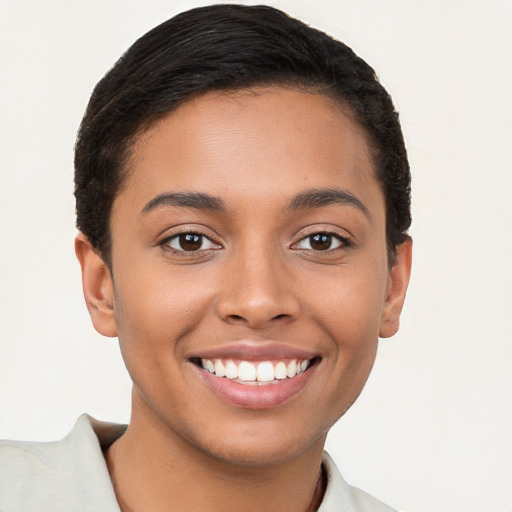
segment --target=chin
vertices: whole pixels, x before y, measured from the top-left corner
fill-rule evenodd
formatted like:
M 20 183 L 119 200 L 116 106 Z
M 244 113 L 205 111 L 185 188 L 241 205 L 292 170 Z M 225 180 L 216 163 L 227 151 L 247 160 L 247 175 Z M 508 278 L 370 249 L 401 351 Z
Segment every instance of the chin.
M 295 446 L 290 446 L 284 447 L 276 444 L 268 445 L 256 445 L 252 442 L 246 446 L 234 445 L 228 446 L 216 446 L 214 451 L 208 451 L 208 455 L 213 457 L 220 462 L 231 465 L 259 468 L 283 465 L 298 457 L 307 450 L 307 448 Z
M 261 425 L 255 429 L 250 429 L 247 424 L 246 428 L 240 429 L 218 429 L 226 434 L 219 438 L 215 433 L 207 439 L 203 438 L 194 441 L 195 446 L 207 456 L 212 457 L 221 462 L 238 466 L 255 467 L 275 466 L 285 464 L 309 451 L 318 451 L 321 455 L 327 434 L 327 430 L 313 437 L 311 430 L 301 433 L 296 431 L 294 436 L 292 430 L 289 426 L 277 426 Z M 238 430 L 237 434 L 233 430 Z

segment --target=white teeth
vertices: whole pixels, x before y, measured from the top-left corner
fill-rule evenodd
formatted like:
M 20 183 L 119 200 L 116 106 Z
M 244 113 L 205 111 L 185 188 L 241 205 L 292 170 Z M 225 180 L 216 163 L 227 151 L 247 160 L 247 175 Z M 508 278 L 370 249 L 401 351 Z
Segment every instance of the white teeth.
M 297 373 L 297 365 L 295 360 L 291 360 L 288 364 L 287 369 L 287 377 L 289 378 L 293 378 Z
M 230 379 L 234 379 L 238 378 L 238 367 L 232 360 L 227 361 L 225 368 L 226 376 L 226 377 Z
M 275 366 L 274 371 L 274 375 L 276 379 L 282 380 L 286 378 L 287 376 L 287 368 L 284 362 L 280 362 Z
M 254 365 L 246 361 L 242 361 L 239 366 L 238 371 L 238 379 L 245 381 L 252 381 L 256 380 L 256 369 Z
M 221 360 L 217 359 L 214 364 L 215 375 L 219 377 L 224 377 L 226 374 L 225 368 Z
M 257 371 L 257 380 L 261 382 L 266 382 L 274 380 L 274 368 L 271 362 L 262 362 L 258 364 Z
M 310 366 L 310 360 L 291 360 L 287 363 L 281 361 L 275 364 L 269 361 L 263 361 L 258 363 L 254 363 L 247 361 L 241 361 L 237 364 L 232 360 L 227 360 L 223 361 L 219 359 L 212 360 L 206 359 L 201 359 L 201 366 L 209 372 L 214 374 L 218 377 L 225 377 L 229 379 L 238 379 L 244 382 L 262 383 L 293 378 L 301 374 Z
M 206 360 L 205 362 L 206 366 L 202 365 L 210 372 L 213 373 L 215 373 L 215 369 L 214 364 L 211 360 Z

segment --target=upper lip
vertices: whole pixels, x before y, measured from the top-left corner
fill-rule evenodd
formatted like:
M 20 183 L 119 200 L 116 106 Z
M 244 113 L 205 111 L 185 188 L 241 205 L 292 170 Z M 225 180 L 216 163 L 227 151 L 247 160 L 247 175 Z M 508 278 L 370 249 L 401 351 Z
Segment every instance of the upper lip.
M 266 341 L 259 340 L 255 341 L 243 341 L 216 348 L 211 348 L 195 352 L 188 357 L 190 359 L 232 359 L 260 361 L 272 359 L 290 359 L 309 360 L 318 356 L 318 354 L 307 350 L 302 349 L 278 342 Z

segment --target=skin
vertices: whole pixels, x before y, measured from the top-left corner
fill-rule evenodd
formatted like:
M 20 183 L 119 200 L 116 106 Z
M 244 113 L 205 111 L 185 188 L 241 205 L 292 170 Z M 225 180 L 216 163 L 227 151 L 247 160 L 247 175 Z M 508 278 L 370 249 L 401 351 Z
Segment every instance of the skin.
M 112 260 L 111 270 L 81 234 L 77 237 L 75 248 L 83 270 L 84 295 L 96 330 L 107 336 L 118 336 L 123 356 L 134 383 L 132 419 L 126 433 L 108 450 L 107 461 L 123 511 L 261 510 L 261 495 L 265 496 L 266 510 L 295 511 L 316 510 L 324 491 L 318 483 L 323 447 L 328 430 L 359 396 L 373 364 L 379 336 L 390 337 L 396 332 L 410 274 L 411 242 L 398 246 L 395 264 L 389 270 L 386 249 L 384 196 L 375 176 L 365 133 L 338 104 L 325 96 L 276 87 L 246 91 L 209 93 L 188 102 L 149 129 L 138 140 L 131 155 L 127 180 L 114 202 L 111 220 Z M 244 340 L 255 346 L 277 342 L 316 355 L 316 364 L 309 370 L 307 382 L 292 398 L 277 406 L 257 409 L 227 403 L 206 385 L 190 356 Z M 162 193 L 205 193 L 223 201 L 224 211 L 154 202 Z M 289 208 L 295 197 L 313 190 L 341 190 L 357 200 Z M 189 231 L 206 236 L 199 251 L 180 251 L 178 234 Z M 314 233 L 331 233 L 326 249 L 312 243 Z

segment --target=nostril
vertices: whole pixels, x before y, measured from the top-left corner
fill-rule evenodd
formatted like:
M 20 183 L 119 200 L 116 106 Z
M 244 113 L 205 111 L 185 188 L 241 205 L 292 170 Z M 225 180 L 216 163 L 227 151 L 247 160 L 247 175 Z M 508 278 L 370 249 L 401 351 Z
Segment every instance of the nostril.
M 245 321 L 247 320 L 244 316 L 240 315 L 233 314 L 228 317 L 232 320 L 241 321 Z M 288 318 L 290 316 L 287 314 L 280 314 L 271 318 L 271 320 L 275 320 L 284 319 Z

